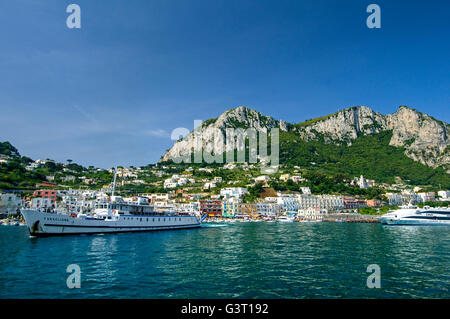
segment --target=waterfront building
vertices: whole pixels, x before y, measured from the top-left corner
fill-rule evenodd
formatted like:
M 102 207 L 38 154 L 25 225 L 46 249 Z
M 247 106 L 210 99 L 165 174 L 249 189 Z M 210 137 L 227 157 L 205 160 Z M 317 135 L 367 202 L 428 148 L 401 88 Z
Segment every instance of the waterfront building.
M 366 202 L 369 207 L 377 207 L 381 206 L 382 202 L 381 200 L 377 199 L 369 199 L 371 200 L 367 200 Z
M 230 198 L 222 201 L 222 216 L 225 217 L 233 217 L 239 214 L 240 210 L 240 208 L 241 200 L 237 198 Z
M 328 210 L 339 210 L 345 208 L 344 198 L 340 196 L 330 195 L 310 195 L 303 194 L 299 195 L 298 194 L 299 209 L 316 208 L 322 208 Z
M 258 214 L 269 217 L 273 217 L 277 216 L 281 214 L 281 206 L 275 203 L 261 202 L 256 204 L 256 210 L 257 214 Z
M 423 202 L 423 198 L 420 195 L 413 192 L 409 190 L 404 190 L 401 195 L 402 197 L 402 204 L 404 205 L 421 203 Z
M 21 197 L 15 194 L 11 193 L 0 193 L 0 214 L 7 215 L 12 215 L 17 214 L 20 209 L 21 209 L 23 205 Z
M 241 217 L 244 216 L 255 216 L 257 213 L 257 205 L 254 203 L 241 203 L 239 206 L 239 212 Z
M 299 209 L 298 212 L 298 217 L 300 217 L 309 220 L 322 220 L 324 216 L 328 215 L 328 210 L 323 208 L 313 207 L 308 207 L 310 208 L 303 209 Z
M 367 205 L 366 201 L 353 198 L 344 198 L 344 208 L 347 209 L 357 209 L 361 207 L 367 207 Z
M 206 214 L 211 217 L 216 216 L 221 216 L 222 214 L 222 201 L 220 200 L 200 200 L 200 210 L 202 214 Z
M 291 195 L 285 195 L 277 197 L 277 204 L 281 207 L 283 211 L 288 212 L 297 212 L 300 207 L 299 203 L 297 198 Z

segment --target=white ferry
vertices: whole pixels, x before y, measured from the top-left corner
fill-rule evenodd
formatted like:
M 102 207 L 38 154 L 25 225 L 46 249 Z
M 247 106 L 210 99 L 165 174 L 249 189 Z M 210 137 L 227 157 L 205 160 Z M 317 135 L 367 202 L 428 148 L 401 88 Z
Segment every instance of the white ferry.
M 442 207 L 433 208 L 426 206 L 421 209 L 416 206 L 409 205 L 407 206 L 401 206 L 399 210 L 390 211 L 379 218 L 379 219 L 382 224 L 393 225 L 450 225 L 450 208 L 440 208 Z
M 41 236 L 75 234 L 113 233 L 124 232 L 137 232 L 157 230 L 164 230 L 183 229 L 200 227 L 202 222 L 200 214 L 167 211 L 163 212 L 157 212 L 145 199 L 137 202 L 125 202 L 120 196 L 114 196 L 114 186 L 110 203 L 98 203 L 92 215 L 81 214 L 64 214 L 47 212 L 29 209 L 23 209 L 21 212 L 24 218 L 29 231 L 32 236 Z

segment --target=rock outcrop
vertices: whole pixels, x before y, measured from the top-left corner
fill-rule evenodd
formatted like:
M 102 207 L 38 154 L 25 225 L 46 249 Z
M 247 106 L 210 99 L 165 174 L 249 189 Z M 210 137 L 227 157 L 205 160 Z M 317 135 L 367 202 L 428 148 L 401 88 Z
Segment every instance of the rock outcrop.
M 392 131 L 392 137 L 390 141 L 390 145 L 404 148 L 406 156 L 431 167 L 446 166 L 450 165 L 450 151 L 448 134 L 450 129 L 449 125 L 430 116 L 408 107 L 402 105 L 394 114 L 384 115 L 366 106 L 357 106 L 348 108 L 327 116 L 293 125 L 284 121 L 279 121 L 246 107 L 241 106 L 227 111 L 216 119 L 208 120 L 184 138 L 176 142 L 172 148 L 164 154 L 161 161 L 166 161 L 190 152 L 194 149 L 195 141 L 195 133 L 202 132 L 202 147 L 209 152 L 226 139 L 226 128 L 241 129 L 252 128 L 259 132 L 267 132 L 271 129 L 277 127 L 284 131 L 293 131 L 306 141 L 321 139 L 326 143 L 337 143 L 350 145 L 359 136 L 378 133 L 388 130 Z

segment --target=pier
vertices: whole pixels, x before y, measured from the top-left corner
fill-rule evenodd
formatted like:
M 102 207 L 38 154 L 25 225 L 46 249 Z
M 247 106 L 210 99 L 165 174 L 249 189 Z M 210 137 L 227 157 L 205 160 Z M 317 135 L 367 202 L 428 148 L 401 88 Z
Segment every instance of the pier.
M 322 221 L 327 222 L 338 222 L 357 223 L 379 223 L 379 220 L 377 215 L 369 215 L 349 214 L 329 214 L 331 215 L 324 216 L 322 220 Z

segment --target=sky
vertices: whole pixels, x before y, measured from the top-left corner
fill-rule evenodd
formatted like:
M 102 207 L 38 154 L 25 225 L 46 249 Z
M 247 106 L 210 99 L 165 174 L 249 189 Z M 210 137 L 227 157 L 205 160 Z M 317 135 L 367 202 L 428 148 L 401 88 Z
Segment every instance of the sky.
M 394 113 L 400 105 L 406 105 L 450 123 L 450 1 L 354 0 L 329 1 L 243 0 L 20 0 L 11 1 L 1 0 L 0 5 L 0 141 L 9 141 L 24 155 L 37 159 L 51 158 L 63 162 L 69 159 L 86 166 L 109 168 L 116 165 L 139 166 L 157 162 L 164 152 L 174 144 L 169 135 L 177 127 L 193 129 L 194 121 L 215 118 L 228 109 L 243 105 L 275 118 L 293 123 L 330 114 L 347 107 L 364 104 L 384 114 Z M 81 29 L 68 29 L 66 7 L 73 2 L 81 7 Z M 379 4 L 381 11 L 381 29 L 368 29 L 366 7 L 372 3 Z

